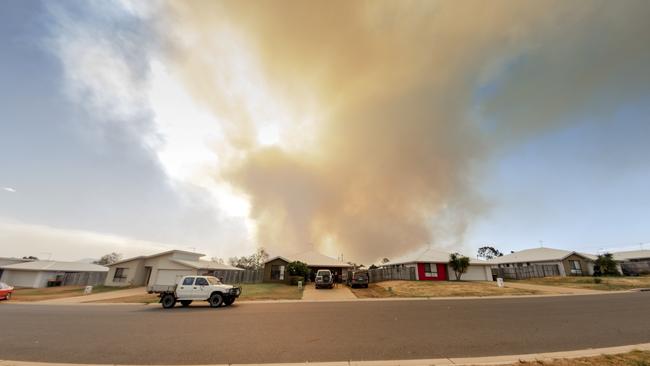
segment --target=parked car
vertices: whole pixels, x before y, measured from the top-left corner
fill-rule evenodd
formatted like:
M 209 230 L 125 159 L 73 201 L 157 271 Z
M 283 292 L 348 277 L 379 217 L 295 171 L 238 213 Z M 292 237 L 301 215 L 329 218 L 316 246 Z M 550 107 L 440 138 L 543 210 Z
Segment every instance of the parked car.
M 347 285 L 353 288 L 357 286 L 362 287 L 368 288 L 369 280 L 369 275 L 367 270 L 358 270 L 356 271 L 348 271 L 347 278 Z
M 211 306 L 216 308 L 223 305 L 228 306 L 232 304 L 241 293 L 241 287 L 223 284 L 220 280 L 212 276 L 185 276 L 179 279 L 177 284 L 172 286 L 158 285 L 151 286 L 146 290 L 150 293 L 158 293 L 160 298 L 160 302 L 164 308 L 172 308 L 179 301 L 184 308 L 188 306 L 194 301 L 207 301 Z
M 8 284 L 1 282 L 0 283 L 0 299 L 9 300 L 11 299 L 14 289 L 13 287 L 8 285 Z
M 316 274 L 315 283 L 315 287 L 316 289 L 323 288 L 328 288 L 332 289 L 334 285 L 334 279 L 332 274 L 330 270 L 318 270 Z

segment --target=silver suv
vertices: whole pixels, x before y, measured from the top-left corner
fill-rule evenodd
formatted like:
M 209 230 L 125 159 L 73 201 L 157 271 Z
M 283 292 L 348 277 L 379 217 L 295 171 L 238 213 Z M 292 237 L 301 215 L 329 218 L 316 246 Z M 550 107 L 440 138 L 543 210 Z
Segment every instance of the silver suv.
M 333 288 L 334 282 L 333 276 L 330 270 L 318 270 L 316 274 L 315 283 L 315 287 L 316 289 L 323 288 Z

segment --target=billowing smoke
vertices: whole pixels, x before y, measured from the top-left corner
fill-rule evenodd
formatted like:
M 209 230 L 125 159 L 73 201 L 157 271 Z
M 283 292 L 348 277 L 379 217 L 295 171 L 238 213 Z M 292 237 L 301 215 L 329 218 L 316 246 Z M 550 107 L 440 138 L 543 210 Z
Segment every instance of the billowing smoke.
M 204 103 L 221 122 L 231 146 L 215 147 L 227 163 L 214 179 L 226 179 L 250 198 L 259 244 L 277 252 L 288 253 L 313 246 L 363 261 L 391 257 L 430 243 L 459 249 L 468 223 L 486 210 L 486 204 L 476 193 L 483 162 L 496 148 L 506 147 L 532 135 L 563 125 L 572 114 L 581 113 L 589 106 L 604 112 L 626 99 L 648 91 L 650 73 L 649 2 L 640 2 L 435 1 L 273 2 L 174 2 L 170 4 L 177 43 L 173 51 L 176 70 L 194 97 Z M 278 142 L 259 144 L 259 133 L 270 125 L 278 129 Z

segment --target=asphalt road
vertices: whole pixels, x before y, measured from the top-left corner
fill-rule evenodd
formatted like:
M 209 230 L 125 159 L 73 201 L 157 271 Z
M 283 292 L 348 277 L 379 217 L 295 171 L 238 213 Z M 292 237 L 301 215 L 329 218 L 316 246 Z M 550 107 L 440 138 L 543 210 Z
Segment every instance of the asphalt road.
M 38 305 L 0 304 L 0 359 L 11 360 L 81 363 L 139 364 L 197 364 L 412 359 L 534 353 L 614 346 L 650 342 L 650 292 L 607 295 L 475 300 L 349 302 L 250 304 L 236 304 L 229 308 L 212 309 L 207 307 L 177 308 L 166 310 L 156 306 L 66 305 Z

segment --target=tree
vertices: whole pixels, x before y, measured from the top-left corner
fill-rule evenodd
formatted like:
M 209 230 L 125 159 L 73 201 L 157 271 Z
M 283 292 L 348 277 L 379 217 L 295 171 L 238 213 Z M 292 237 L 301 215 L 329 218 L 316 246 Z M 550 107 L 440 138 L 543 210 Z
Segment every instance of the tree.
M 34 260 L 38 260 L 38 257 L 34 256 L 30 256 L 32 255 L 28 256 L 23 256 L 22 259 Z
M 211 260 L 213 262 L 215 262 L 219 264 L 225 264 L 224 259 L 223 259 L 219 257 L 212 257 Z
M 483 246 L 478 249 L 478 257 L 481 258 L 488 260 L 496 257 L 500 257 L 504 254 L 497 249 L 491 246 Z
M 602 275 L 611 276 L 618 276 L 621 274 L 618 270 L 616 262 L 613 258 L 613 255 L 610 253 L 605 253 L 598 256 L 595 262 L 595 267 L 597 267 Z M 593 271 L 596 272 L 596 269 Z
M 109 265 L 114 263 L 117 262 L 122 259 L 122 254 L 114 252 L 102 256 L 99 260 L 93 262 L 94 264 L 103 265 Z
M 380 268 L 374 264 L 372 264 L 369 268 L 370 270 Z
M 389 258 L 383 258 L 381 261 L 382 265 L 383 264 L 390 262 Z
M 468 257 L 460 255 L 459 253 L 454 253 L 450 255 L 449 264 L 453 270 L 457 280 L 461 279 L 462 274 L 466 272 L 469 266 L 470 260 Z
M 259 248 L 255 253 L 249 256 L 235 257 L 229 258 L 229 264 L 235 267 L 252 270 L 258 270 L 263 268 L 265 263 L 268 259 L 268 254 L 264 248 Z
M 307 278 L 309 271 L 307 264 L 299 261 L 293 261 L 295 262 L 290 262 L 287 266 L 287 272 L 292 276 L 300 276 L 304 278 Z

